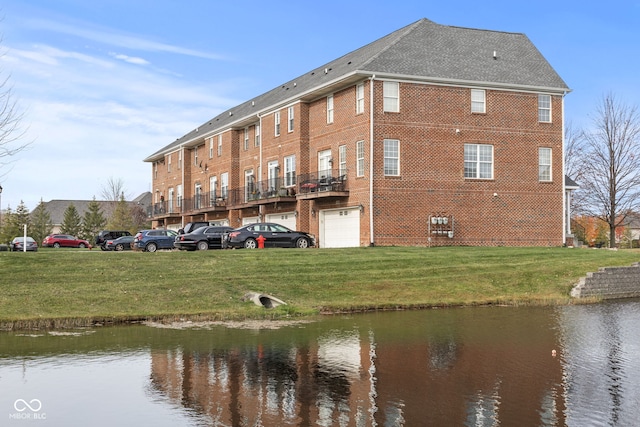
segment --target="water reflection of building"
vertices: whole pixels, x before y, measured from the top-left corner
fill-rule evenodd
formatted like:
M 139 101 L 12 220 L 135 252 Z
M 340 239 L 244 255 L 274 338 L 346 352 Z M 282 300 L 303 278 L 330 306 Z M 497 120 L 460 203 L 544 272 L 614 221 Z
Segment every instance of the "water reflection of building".
M 156 351 L 152 354 L 152 383 L 155 389 L 177 404 L 192 410 L 213 425 L 338 425 L 342 426 L 461 425 L 486 426 L 509 425 L 565 426 L 561 364 L 549 354 L 555 343 L 551 334 L 535 335 L 516 341 L 503 331 L 497 338 L 459 344 L 451 337 L 433 338 L 403 342 L 392 341 L 377 342 L 375 332 L 334 331 L 301 346 L 268 344 L 202 353 L 178 350 Z M 521 324 L 513 330 L 523 330 Z

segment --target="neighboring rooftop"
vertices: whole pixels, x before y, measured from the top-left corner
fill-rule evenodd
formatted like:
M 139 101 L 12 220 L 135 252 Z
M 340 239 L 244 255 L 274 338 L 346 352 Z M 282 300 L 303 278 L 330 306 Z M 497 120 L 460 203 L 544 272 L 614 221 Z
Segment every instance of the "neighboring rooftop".
M 222 113 L 146 158 L 145 162 L 156 161 L 181 146 L 196 142 L 230 127 L 242 127 L 256 122 L 258 114 L 264 114 L 294 100 L 308 101 L 330 93 L 337 87 L 371 76 L 400 78 L 410 80 L 459 85 L 474 85 L 510 89 L 523 89 L 554 93 L 567 93 L 570 89 L 537 49 L 525 34 L 465 28 L 438 24 L 426 19 L 422 19 L 296 78 L 272 90 L 234 107 Z

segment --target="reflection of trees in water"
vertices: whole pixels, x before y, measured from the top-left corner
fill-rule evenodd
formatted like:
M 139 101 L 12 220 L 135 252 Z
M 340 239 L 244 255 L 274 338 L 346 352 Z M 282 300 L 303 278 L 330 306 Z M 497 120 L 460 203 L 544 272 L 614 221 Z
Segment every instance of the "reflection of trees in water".
M 453 338 L 443 339 L 444 340 L 432 341 L 429 344 L 429 363 L 431 368 L 435 370 L 444 370 L 453 366 L 454 366 L 456 359 L 457 346 L 455 341 Z

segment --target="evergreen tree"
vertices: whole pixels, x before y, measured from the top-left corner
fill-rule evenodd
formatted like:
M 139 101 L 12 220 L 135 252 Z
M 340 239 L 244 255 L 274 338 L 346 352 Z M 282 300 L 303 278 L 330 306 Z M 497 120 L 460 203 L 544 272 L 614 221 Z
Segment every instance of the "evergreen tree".
M 94 197 L 88 206 L 88 210 L 84 214 L 81 237 L 91 242 L 93 241 L 95 237 L 105 226 L 107 221 L 106 220 L 99 204 Z
M 82 230 L 82 220 L 78 213 L 78 212 L 72 202 L 64 212 L 63 221 L 61 225 L 61 233 L 68 234 L 72 235 L 77 237 Z
M 2 242 L 8 244 L 13 238 L 24 235 L 24 225 L 27 224 L 27 232 L 30 233 L 30 214 L 23 201 L 21 201 L 14 213 L 9 208 L 3 216 L 2 238 Z
M 109 221 L 108 226 L 109 229 L 118 230 L 131 230 L 134 228 L 133 219 L 127 202 L 124 197 L 122 193 L 120 199 L 116 205 L 113 213 Z
M 43 201 L 41 200 L 37 207 L 34 210 L 31 215 L 31 219 L 32 223 L 30 235 L 37 241 L 35 242 L 41 242 L 45 237 L 51 233 L 53 226 L 50 214 L 46 209 Z

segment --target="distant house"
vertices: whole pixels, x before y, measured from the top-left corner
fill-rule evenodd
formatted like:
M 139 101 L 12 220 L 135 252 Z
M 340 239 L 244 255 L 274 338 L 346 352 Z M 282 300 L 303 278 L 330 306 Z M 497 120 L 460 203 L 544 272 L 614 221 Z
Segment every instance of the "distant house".
M 571 234 L 566 207 L 568 189 L 565 185 L 563 151 L 564 98 L 570 89 L 525 34 L 446 26 L 422 19 L 218 114 L 144 159 L 152 168 L 153 205 L 149 213 L 153 226 L 174 229 L 189 221 L 213 220 L 235 227 L 253 222 L 274 222 L 315 234 L 320 247 L 391 245 L 562 246 Z
M 619 243 L 629 239 L 636 244 L 639 239 L 640 241 L 640 213 L 631 212 L 627 214 L 625 219 L 622 225 L 616 229 L 616 241 Z
M 44 207 L 51 217 L 53 228 L 51 233 L 60 233 L 60 229 L 64 219 L 64 214 L 67 208 L 73 203 L 80 217 L 84 217 L 84 213 L 88 211 L 91 200 L 52 200 L 48 202 L 44 202 Z M 152 196 L 150 192 L 144 192 L 131 201 L 126 202 L 132 206 L 140 206 L 145 213 L 151 204 Z M 106 217 L 113 208 L 117 202 L 96 200 Z

